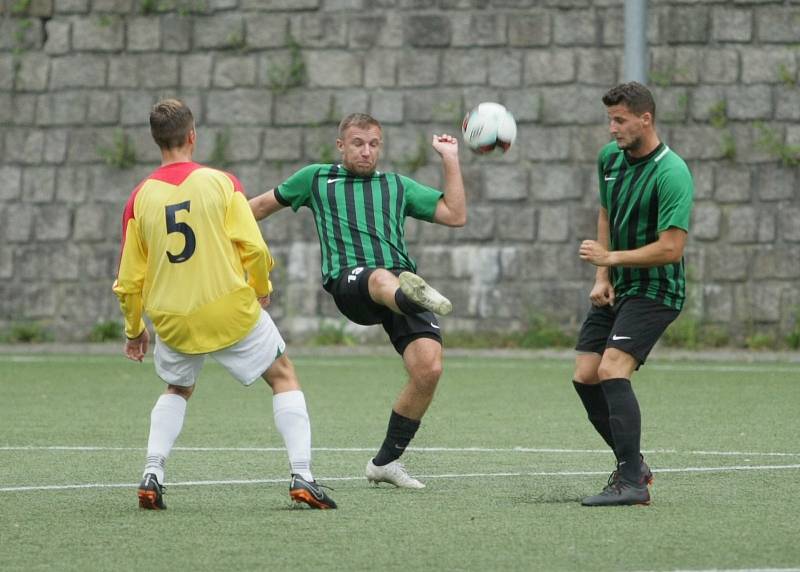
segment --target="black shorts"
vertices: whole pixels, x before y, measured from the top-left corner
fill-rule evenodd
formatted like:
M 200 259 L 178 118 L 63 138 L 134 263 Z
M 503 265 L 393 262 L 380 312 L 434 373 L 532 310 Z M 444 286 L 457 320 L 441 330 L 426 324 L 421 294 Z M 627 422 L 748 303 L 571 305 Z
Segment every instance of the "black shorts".
M 579 351 L 597 353 L 602 355 L 606 348 L 615 348 L 631 355 L 638 360 L 639 365 L 644 364 L 648 355 L 669 324 L 676 319 L 680 311 L 645 297 L 631 296 L 622 299 L 613 306 L 592 307 L 581 328 L 577 345 L 575 349 Z
M 419 338 L 429 338 L 442 343 L 441 331 L 439 323 L 435 315 L 429 311 L 414 315 L 396 314 L 388 308 L 373 301 L 368 293 L 368 280 L 375 268 L 356 267 L 351 269 L 344 270 L 340 276 L 325 283 L 324 287 L 333 297 L 337 307 L 343 315 L 356 324 L 367 325 L 382 324 L 397 352 L 401 355 L 412 341 Z M 397 275 L 404 270 L 386 269 Z

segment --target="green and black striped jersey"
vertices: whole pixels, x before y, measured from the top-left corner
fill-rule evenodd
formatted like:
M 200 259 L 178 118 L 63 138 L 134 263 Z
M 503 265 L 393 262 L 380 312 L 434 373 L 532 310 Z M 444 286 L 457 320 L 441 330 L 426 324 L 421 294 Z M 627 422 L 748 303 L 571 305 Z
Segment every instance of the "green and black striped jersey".
M 438 201 L 444 194 L 440 191 L 421 184 L 405 176 L 377 171 L 370 176 L 362 177 L 349 172 L 340 164 L 312 164 L 296 172 L 275 189 L 275 197 L 283 206 L 290 206 L 295 211 L 304 206 L 312 210 L 321 247 L 321 271 L 323 283 L 338 277 L 346 268 L 360 267 L 398 269 L 416 271 L 416 264 L 408 253 L 404 238 L 404 223 L 406 216 L 432 222 Z
M 608 212 L 611 250 L 633 250 L 657 241 L 660 233 L 672 227 L 688 231 L 693 199 L 693 182 L 687 164 L 663 142 L 646 157 L 632 159 L 618 147 L 617 142 L 611 142 L 601 149 L 598 159 L 598 168 L 601 206 Z M 639 294 L 678 310 L 682 309 L 685 298 L 685 276 L 684 261 L 650 268 L 612 267 L 611 280 L 617 298 Z

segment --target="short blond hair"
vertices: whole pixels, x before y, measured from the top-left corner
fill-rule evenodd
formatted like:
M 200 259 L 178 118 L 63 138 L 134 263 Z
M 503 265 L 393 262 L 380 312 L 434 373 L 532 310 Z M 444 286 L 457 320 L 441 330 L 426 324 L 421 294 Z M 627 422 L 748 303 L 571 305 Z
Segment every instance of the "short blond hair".
M 348 128 L 353 126 L 361 128 L 365 128 L 371 126 L 377 126 L 382 132 L 382 127 L 379 121 L 370 115 L 362 113 L 353 113 L 344 117 L 340 122 L 338 130 L 339 138 L 343 138 L 345 132 Z

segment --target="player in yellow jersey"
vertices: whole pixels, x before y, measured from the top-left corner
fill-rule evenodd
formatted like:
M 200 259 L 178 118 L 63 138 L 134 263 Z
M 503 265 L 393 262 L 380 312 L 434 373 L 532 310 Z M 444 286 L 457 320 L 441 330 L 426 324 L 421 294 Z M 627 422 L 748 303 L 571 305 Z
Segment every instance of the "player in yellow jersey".
M 156 372 L 168 385 L 152 410 L 146 464 L 138 493 L 140 508 L 163 509 L 164 464 L 181 430 L 187 405 L 206 355 L 212 356 L 246 387 L 262 377 L 272 389 L 274 421 L 286 444 L 291 470 L 290 497 L 319 509 L 336 508 L 336 504 L 315 481 L 311 472 L 310 424 L 304 396 L 291 362 L 285 354 L 285 343 L 266 310 L 272 289 L 268 275 L 274 263 L 238 181 L 233 175 L 191 162 L 196 140 L 193 114 L 182 101 L 168 99 L 155 104 L 150 113 L 151 134 L 161 150 L 162 164 L 132 192 L 124 210 L 120 268 L 113 288 L 125 317 L 125 356 L 141 362 L 149 347 L 149 335 L 142 316 L 148 314 L 156 333 L 154 355 Z

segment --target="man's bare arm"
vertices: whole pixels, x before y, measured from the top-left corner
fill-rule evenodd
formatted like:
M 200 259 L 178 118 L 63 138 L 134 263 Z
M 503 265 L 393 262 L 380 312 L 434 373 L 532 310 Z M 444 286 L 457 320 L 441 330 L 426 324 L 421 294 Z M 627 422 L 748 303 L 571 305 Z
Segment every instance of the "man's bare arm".
M 275 198 L 275 190 L 272 189 L 249 200 L 249 204 L 257 221 L 261 220 L 285 207 Z

